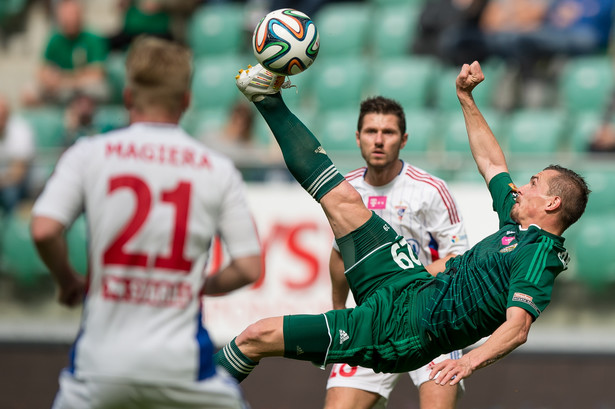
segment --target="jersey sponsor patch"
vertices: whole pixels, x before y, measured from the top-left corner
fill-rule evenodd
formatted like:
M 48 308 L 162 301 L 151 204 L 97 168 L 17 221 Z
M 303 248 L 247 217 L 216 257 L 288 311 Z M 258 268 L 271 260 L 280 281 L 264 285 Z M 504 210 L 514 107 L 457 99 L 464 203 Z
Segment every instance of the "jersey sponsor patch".
M 387 198 L 386 196 L 370 196 L 368 199 L 367 203 L 368 205 L 368 209 L 373 210 L 384 209 L 386 208 L 386 204 Z
M 514 240 L 515 240 L 515 237 L 513 236 L 506 236 L 501 239 L 502 245 L 507 246 Z
M 540 314 L 540 311 L 533 301 L 533 297 L 529 296 L 529 295 L 517 292 L 515 292 L 512 297 L 512 301 L 519 302 L 529 305 L 531 308 L 535 310 L 537 314 Z
M 193 290 L 189 282 L 173 282 L 165 280 L 157 280 L 149 278 L 129 277 L 122 277 L 109 274 L 105 274 L 102 279 L 103 288 L 102 295 L 104 299 L 115 302 L 123 302 L 137 304 L 144 304 L 157 307 L 171 307 L 184 308 L 191 302 Z
M 515 244 L 510 245 L 499 250 L 500 253 L 507 253 L 512 251 L 517 247 L 518 243 L 513 243 Z

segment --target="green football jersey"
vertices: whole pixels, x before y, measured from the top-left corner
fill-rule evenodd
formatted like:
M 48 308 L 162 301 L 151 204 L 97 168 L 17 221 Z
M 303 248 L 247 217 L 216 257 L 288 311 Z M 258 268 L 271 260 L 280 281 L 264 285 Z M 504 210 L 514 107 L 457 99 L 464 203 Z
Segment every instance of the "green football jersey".
M 448 261 L 444 273 L 438 274 L 432 284 L 421 293 L 427 306 L 420 323 L 429 338 L 443 353 L 465 347 L 492 333 L 506 321 L 506 308 L 515 306 L 525 309 L 536 319 L 549 303 L 555 277 L 567 267 L 568 255 L 563 245 L 564 238 L 551 234 L 534 225 L 525 230 L 510 218 L 510 211 L 515 203 L 512 181 L 508 173 L 500 173 L 491 180 L 489 188 L 493 201 L 493 208 L 498 214 L 501 228 L 495 233 L 485 238 L 464 254 Z

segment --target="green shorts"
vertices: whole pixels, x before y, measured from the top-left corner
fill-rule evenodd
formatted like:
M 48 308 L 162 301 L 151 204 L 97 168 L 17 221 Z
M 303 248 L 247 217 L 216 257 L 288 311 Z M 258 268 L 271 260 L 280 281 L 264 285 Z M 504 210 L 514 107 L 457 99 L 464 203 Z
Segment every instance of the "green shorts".
M 428 363 L 434 356 L 427 353 L 425 346 L 425 335 L 420 332 L 418 324 L 423 307 L 423 297 L 415 297 L 421 288 L 430 283 L 433 278 L 420 263 L 403 237 L 397 236 L 391 227 L 375 214 L 363 227 L 338 241 L 343 255 L 345 247 L 350 240 L 355 243 L 358 259 L 345 273 L 357 304 L 355 309 L 333 310 L 321 315 L 286 316 L 284 320 L 285 356 L 297 359 L 309 360 L 319 365 L 340 362 L 372 368 L 378 372 L 406 372 Z M 368 236 L 372 240 L 361 240 Z

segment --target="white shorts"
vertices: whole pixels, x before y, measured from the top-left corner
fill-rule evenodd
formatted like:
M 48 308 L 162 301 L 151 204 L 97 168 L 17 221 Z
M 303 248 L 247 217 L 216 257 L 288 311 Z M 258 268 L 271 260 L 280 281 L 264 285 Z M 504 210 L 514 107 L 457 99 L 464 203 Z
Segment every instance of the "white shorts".
M 153 409 L 167 409 L 179 407 L 187 409 L 245 409 L 250 408 L 245 402 L 240 388 L 235 380 L 222 369 L 218 369 L 217 374 L 202 381 L 171 385 L 155 384 L 143 384 L 123 380 L 84 380 L 75 378 L 71 373 L 65 370 L 61 372 L 59 380 L 60 387 L 51 409 L 136 409 L 145 407 Z
M 353 367 L 346 364 L 334 364 L 327 382 L 327 389 L 335 387 L 341 387 L 358 389 L 379 394 L 383 397 L 386 403 L 399 378 L 403 374 L 399 373 L 390 374 L 388 373 L 375 373 L 372 369 L 360 367 Z M 409 372 L 410 377 L 417 388 L 423 383 L 429 381 L 429 375 L 431 371 L 429 367 L 430 363 L 418 369 Z M 462 356 L 462 351 L 455 351 L 448 354 L 442 354 L 431 362 L 436 363 L 449 359 L 458 359 Z M 463 392 L 464 388 L 462 379 L 459 391 Z

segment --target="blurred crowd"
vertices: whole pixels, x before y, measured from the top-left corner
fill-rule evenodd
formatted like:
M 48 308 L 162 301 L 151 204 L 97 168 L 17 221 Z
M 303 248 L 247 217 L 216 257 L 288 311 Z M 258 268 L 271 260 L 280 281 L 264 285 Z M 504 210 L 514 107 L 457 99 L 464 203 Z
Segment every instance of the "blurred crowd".
M 128 124 L 128 119 L 121 111 L 122 57 L 136 35 L 147 34 L 174 40 L 193 48 L 201 47 L 194 35 L 196 19 L 204 13 L 217 13 L 215 6 L 234 5 L 245 11 L 238 52 L 249 54 L 251 30 L 267 11 L 290 6 L 305 12 L 317 22 L 321 11 L 335 3 L 384 5 L 386 0 L 343 1 L 327 0 L 245 0 L 115 0 L 120 26 L 115 32 L 98 33 L 89 26 L 85 11 L 88 0 L 46 0 L 45 4 L 53 27 L 42 49 L 36 76 L 24 87 L 17 102 L 0 97 L 0 212 L 10 214 L 21 201 L 37 194 L 37 184 L 31 185 L 33 164 L 42 152 L 53 152 L 52 159 L 78 138 L 105 132 Z M 505 110 L 523 107 L 548 107 L 552 102 L 553 87 L 561 73 L 562 62 L 582 56 L 610 54 L 614 0 L 408 0 L 404 3 L 418 3 L 417 16 L 408 16 L 413 38 L 403 52 L 407 55 L 433 56 L 444 66 L 455 67 L 474 60 L 488 62 L 496 59 L 505 65 L 511 92 L 504 105 Z M 278 152 L 262 141 L 254 119 L 253 107 L 238 99 L 230 104 L 223 117 L 204 127 L 185 125 L 192 135 L 233 158 L 248 180 L 262 180 L 287 177 Z M 603 105 L 600 125 L 586 136 L 586 150 L 594 152 L 615 152 L 615 92 Z M 1 39 L 4 46 L 9 36 L 18 34 L 28 10 L 38 0 L 19 0 L 0 4 Z M 51 122 L 44 122 L 45 112 L 52 122 L 60 120 L 61 139 L 45 143 L 42 133 L 51 132 Z M 216 29 L 215 24 L 209 23 L 200 30 Z M 391 0 L 388 4 L 405 2 Z

